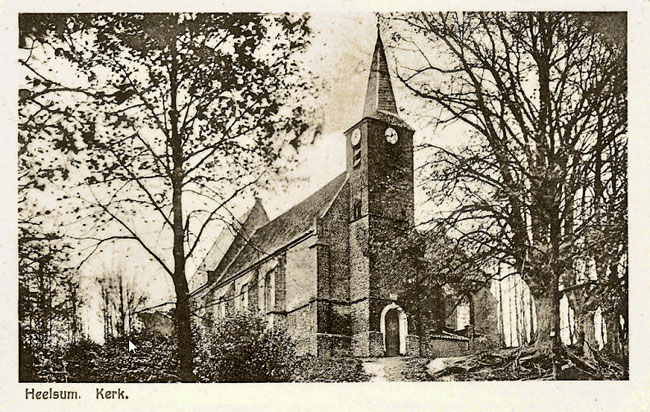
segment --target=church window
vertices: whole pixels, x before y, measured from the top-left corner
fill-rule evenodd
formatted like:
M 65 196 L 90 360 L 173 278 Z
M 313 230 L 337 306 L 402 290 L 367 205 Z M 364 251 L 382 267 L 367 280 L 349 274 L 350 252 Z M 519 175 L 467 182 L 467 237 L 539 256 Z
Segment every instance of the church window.
M 266 307 L 266 292 L 265 294 L 266 286 L 266 279 L 262 277 L 261 277 L 258 282 L 258 290 L 257 294 L 258 298 L 258 312 L 262 312 L 265 311 Z
M 248 284 L 244 284 L 241 288 L 241 293 L 240 297 L 241 301 L 241 311 L 245 313 L 248 309 L 248 296 L 249 292 L 248 288 Z
M 353 204 L 353 220 L 357 220 L 361 218 L 361 211 L 362 207 L 361 200 L 357 199 L 356 199 Z
M 235 286 L 233 282 L 228 289 L 224 297 L 225 301 L 225 305 L 226 315 L 229 315 L 233 313 L 235 309 Z
M 355 148 L 353 148 L 353 167 L 356 168 L 360 165 L 361 161 L 361 148 L 359 147 Z
M 265 287 L 265 311 L 268 312 L 274 310 L 275 294 L 275 275 L 274 271 L 270 271 L 266 276 Z
M 355 168 L 359 166 L 361 162 L 361 143 L 360 145 L 361 134 L 359 129 L 357 129 L 352 133 L 351 140 L 352 149 L 353 157 L 353 167 Z
M 471 303 L 470 298 L 465 294 L 460 300 L 457 306 L 456 311 L 456 329 L 459 330 L 465 329 L 467 326 L 471 325 Z

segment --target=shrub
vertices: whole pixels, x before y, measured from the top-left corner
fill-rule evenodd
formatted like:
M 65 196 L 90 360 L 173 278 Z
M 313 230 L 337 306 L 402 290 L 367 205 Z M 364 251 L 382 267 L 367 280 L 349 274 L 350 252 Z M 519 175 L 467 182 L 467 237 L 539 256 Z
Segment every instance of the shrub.
M 30 347 L 26 345 L 20 345 L 19 360 L 19 382 L 65 382 L 67 377 L 66 367 L 66 363 L 63 358 L 62 349 L 58 347 L 52 347 L 44 349 Z
M 175 374 L 176 366 L 175 345 L 173 341 L 160 335 L 143 334 L 131 336 L 130 340 L 138 347 L 133 353 L 128 351 L 128 338 L 122 338 L 114 339 L 101 346 L 89 341 L 85 341 L 70 346 L 65 353 L 64 359 L 67 365 L 68 382 L 173 382 L 179 380 Z
M 291 377 L 291 362 L 295 355 L 292 343 L 282 328 L 268 328 L 266 320 L 252 315 L 244 314 L 238 314 L 217 322 L 212 326 L 211 330 L 205 331 L 197 338 L 196 357 L 196 373 L 201 381 L 210 382 L 276 382 L 289 381 Z

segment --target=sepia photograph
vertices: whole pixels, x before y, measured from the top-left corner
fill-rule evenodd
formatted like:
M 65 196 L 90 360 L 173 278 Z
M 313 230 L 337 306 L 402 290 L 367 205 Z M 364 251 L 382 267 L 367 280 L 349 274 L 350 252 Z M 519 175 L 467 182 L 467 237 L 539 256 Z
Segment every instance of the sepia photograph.
M 19 383 L 137 383 L 565 381 L 628 381 L 630 361 L 628 218 L 628 13 L 572 11 L 478 11 L 332 12 L 19 13 L 18 18 L 17 163 L 18 253 L 17 362 Z M 55 387 L 62 399 L 80 396 L 65 385 Z

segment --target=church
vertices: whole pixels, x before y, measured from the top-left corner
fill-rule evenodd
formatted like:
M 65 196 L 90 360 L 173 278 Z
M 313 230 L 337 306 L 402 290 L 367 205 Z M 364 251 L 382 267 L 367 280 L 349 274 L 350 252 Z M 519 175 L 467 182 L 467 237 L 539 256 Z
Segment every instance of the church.
M 362 118 L 345 132 L 346 171 L 270 222 L 260 198 L 242 218 L 235 236 L 222 233 L 197 270 L 198 284 L 191 284 L 191 303 L 201 318 L 217 320 L 237 312 L 255 313 L 267 317 L 270 327 L 284 327 L 295 344 L 297 353 L 318 356 L 387 356 L 410 355 L 447 356 L 467 353 L 474 348 L 475 336 L 484 336 L 492 345 L 498 341 L 496 301 L 486 286 L 452 301 L 453 291 L 440 305 L 444 326 L 435 328 L 424 327 L 431 324 L 415 314 L 417 304 L 402 296 L 403 284 L 417 271 L 417 261 L 394 263 L 386 240 L 396 229 L 414 226 L 414 196 L 413 129 L 399 116 L 383 45 L 379 31 L 370 68 Z M 393 276 L 397 265 L 401 276 Z

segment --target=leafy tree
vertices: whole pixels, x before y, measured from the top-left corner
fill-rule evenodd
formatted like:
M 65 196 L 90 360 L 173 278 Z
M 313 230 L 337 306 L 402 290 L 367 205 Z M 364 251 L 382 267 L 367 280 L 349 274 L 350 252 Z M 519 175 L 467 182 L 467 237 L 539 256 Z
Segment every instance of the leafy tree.
M 627 126 L 626 109 L 625 49 L 602 31 L 604 17 L 577 13 L 541 13 L 416 13 L 392 16 L 391 21 L 396 32 L 394 39 L 398 48 L 398 77 L 412 93 L 424 100 L 435 104 L 439 115 L 434 118 L 438 127 L 458 122 L 467 130 L 467 141 L 454 147 L 443 147 L 428 139 L 426 147 L 434 152 L 423 169 L 431 185 L 430 198 L 445 210 L 444 222 L 451 236 L 479 259 L 496 259 L 522 275 L 535 299 L 537 318 L 537 344 L 545 347 L 551 341 L 556 353 L 559 346 L 559 312 L 560 284 L 576 259 L 595 253 L 591 227 L 603 228 L 602 216 L 609 206 L 617 208 L 610 216 L 627 216 L 624 163 Z M 626 253 L 626 241 L 619 227 L 613 233 L 597 229 L 619 253 Z M 598 181 L 605 171 L 604 147 L 618 154 L 608 162 L 608 196 L 598 189 Z M 591 204 L 592 215 L 576 218 L 579 203 L 584 200 Z M 624 14 L 609 16 L 615 27 L 624 27 Z M 616 257 L 605 260 L 615 263 Z
M 309 105 L 305 92 L 312 92 L 311 83 L 295 59 L 309 42 L 308 16 L 285 14 L 77 14 L 73 15 L 21 15 L 21 42 L 30 52 L 20 62 L 26 69 L 26 83 L 22 107 L 36 127 L 29 130 L 51 148 L 75 154 L 69 164 L 80 187 L 60 199 L 70 203 L 65 207 L 79 221 L 80 240 L 94 243 L 92 253 L 112 242 L 135 241 L 171 278 L 176 296 L 175 316 L 181 379 L 192 380 L 192 348 L 188 286 L 185 273 L 187 262 L 196 252 L 203 234 L 216 222 L 227 221 L 229 203 L 256 184 L 268 180 L 265 170 L 281 168 L 287 144 L 298 145 L 300 136 L 308 129 Z M 55 114 L 45 117 L 42 106 Z

